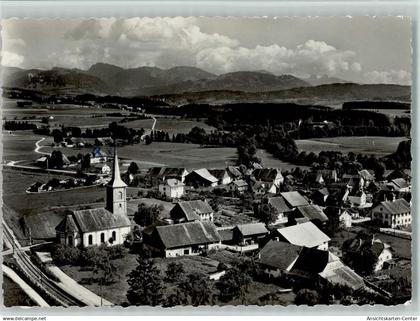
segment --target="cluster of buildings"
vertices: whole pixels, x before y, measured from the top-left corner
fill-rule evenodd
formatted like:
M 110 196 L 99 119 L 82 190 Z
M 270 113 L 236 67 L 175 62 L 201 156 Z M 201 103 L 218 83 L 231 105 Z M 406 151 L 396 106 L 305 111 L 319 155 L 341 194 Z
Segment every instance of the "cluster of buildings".
M 143 246 L 159 257 L 172 257 L 201 254 L 222 249 L 238 252 L 254 251 L 258 257 L 257 262 L 268 277 L 276 278 L 284 276 L 315 279 L 327 282 L 344 284 L 356 289 L 365 286 L 362 278 L 339 259 L 343 252 L 331 250 L 328 229 L 332 221 L 339 221 L 342 227 L 350 227 L 354 222 L 364 218 L 385 227 L 398 228 L 410 226 L 411 222 L 410 204 L 403 197 L 410 189 L 408 177 L 391 177 L 399 174 L 390 172 L 391 180 L 377 182 L 372 173 L 362 170 L 356 175 L 343 175 L 339 177 L 335 171 L 323 170 L 308 173 L 306 177 L 314 180 L 311 188 L 282 191 L 282 183 L 294 180 L 297 187 L 302 180 L 289 175 L 284 178 L 279 169 L 257 168 L 244 172 L 235 166 L 224 169 L 201 169 L 189 171 L 184 168 L 155 167 L 149 170 L 145 178 L 148 184 L 158 189 L 161 194 L 174 200 L 174 206 L 167 217 L 163 217 L 157 222 L 142 230 Z M 56 228 L 58 242 L 73 246 L 91 246 L 105 243 L 111 245 L 122 244 L 132 225 L 127 215 L 126 186 L 120 176 L 118 158 L 115 153 L 111 179 L 107 185 L 106 207 L 69 212 Z M 255 218 L 250 222 L 223 226 L 215 224 L 216 212 L 206 200 L 182 200 L 187 188 L 191 190 L 200 189 L 211 192 L 218 188 L 239 193 L 254 193 Z M 376 238 L 350 241 L 342 250 L 346 253 L 370 246 L 377 259 L 375 270 L 382 269 L 385 263 L 393 258 L 389 246 Z M 259 221 L 258 212 L 267 209 L 276 215 L 270 224 Z M 374 203 L 374 199 L 379 193 L 395 197 Z M 403 179 L 409 185 L 403 190 L 395 191 L 396 186 L 404 187 Z M 368 213 L 362 217 L 360 213 Z

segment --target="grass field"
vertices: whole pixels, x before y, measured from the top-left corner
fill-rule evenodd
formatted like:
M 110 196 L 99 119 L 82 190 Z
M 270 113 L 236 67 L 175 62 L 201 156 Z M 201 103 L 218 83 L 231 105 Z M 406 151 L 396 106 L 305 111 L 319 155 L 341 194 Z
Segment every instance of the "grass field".
M 299 150 L 302 151 L 318 153 L 322 151 L 340 151 L 344 154 L 350 152 L 368 154 L 372 154 L 382 156 L 390 154 L 396 151 L 399 143 L 408 139 L 405 137 L 392 137 L 370 136 L 355 136 L 351 137 L 343 137 L 321 138 L 317 138 L 305 140 L 296 140 L 296 144 Z

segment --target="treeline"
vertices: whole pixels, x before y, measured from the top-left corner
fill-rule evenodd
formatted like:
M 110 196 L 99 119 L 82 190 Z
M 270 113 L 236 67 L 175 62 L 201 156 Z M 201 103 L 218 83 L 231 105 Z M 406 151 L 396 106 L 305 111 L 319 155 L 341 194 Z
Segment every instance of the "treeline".
M 351 102 L 346 102 L 342 104 L 342 109 L 379 109 L 377 110 L 384 109 L 395 109 L 410 110 L 412 104 L 403 102 L 385 101 L 349 101 Z
M 37 128 L 36 124 L 30 122 L 24 121 L 5 121 L 4 125 L 4 129 L 7 130 L 33 130 Z
M 85 138 L 93 138 L 110 137 L 113 139 L 120 139 L 126 141 L 128 144 L 140 142 L 140 138 L 144 133 L 144 129 L 138 129 L 140 130 L 130 128 L 120 125 L 115 122 L 111 122 L 107 128 L 100 128 L 92 129 L 88 128 L 83 131 L 80 127 L 65 127 L 57 128 L 51 131 L 48 127 L 44 127 L 39 129 L 34 130 L 34 133 L 53 136 L 56 143 L 59 143 L 63 141 L 68 137 Z

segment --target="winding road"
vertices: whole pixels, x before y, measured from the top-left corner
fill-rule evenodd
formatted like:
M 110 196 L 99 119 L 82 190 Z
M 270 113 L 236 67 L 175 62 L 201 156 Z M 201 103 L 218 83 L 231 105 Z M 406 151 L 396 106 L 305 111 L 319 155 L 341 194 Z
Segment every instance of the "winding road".
M 45 140 L 45 137 L 44 137 L 42 138 L 36 142 L 35 143 L 35 147 L 34 152 L 40 154 L 44 155 L 48 155 L 51 153 L 45 152 L 40 151 L 40 149 L 46 146 L 40 145 L 41 142 Z

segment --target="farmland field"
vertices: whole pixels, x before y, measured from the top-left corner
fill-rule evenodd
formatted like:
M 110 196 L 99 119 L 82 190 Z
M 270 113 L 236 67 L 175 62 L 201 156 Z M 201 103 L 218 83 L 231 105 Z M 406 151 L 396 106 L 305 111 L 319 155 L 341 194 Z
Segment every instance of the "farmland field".
M 302 151 L 318 153 L 322 151 L 339 151 L 344 153 L 352 152 L 357 153 L 372 154 L 382 156 L 390 154 L 396 151 L 399 143 L 408 139 L 405 137 L 393 137 L 371 136 L 354 136 L 350 137 L 317 138 L 304 140 L 296 140 L 296 144 L 299 150 Z
M 3 294 L 4 302 L 3 302 L 5 307 L 24 306 L 37 306 L 24 291 L 14 282 L 11 279 L 4 275 L 3 280 Z

